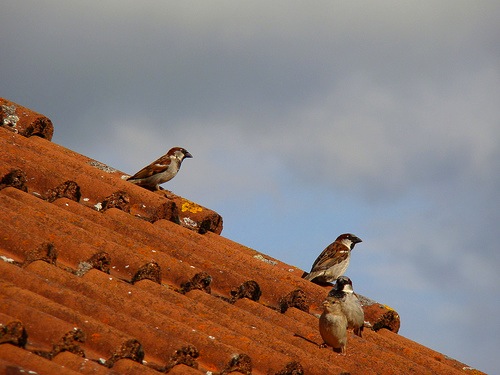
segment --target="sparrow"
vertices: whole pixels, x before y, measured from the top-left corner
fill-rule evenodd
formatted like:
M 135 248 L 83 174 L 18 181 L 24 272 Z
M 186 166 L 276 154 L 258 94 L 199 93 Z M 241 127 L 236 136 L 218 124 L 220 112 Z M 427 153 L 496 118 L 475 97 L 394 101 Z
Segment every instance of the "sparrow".
M 362 333 L 364 325 L 364 312 L 361 304 L 353 289 L 351 280 L 345 276 L 341 276 L 337 278 L 335 285 L 329 293 L 327 299 L 333 298 L 339 301 L 343 314 L 347 317 L 348 329 L 352 329 L 357 336 L 362 337 Z
M 186 158 L 190 158 L 194 157 L 185 149 L 180 147 L 173 147 L 166 154 L 142 169 L 131 177 L 127 178 L 128 181 L 153 191 L 160 189 L 159 185 L 168 181 L 175 177 L 181 166 L 182 161 Z
M 334 352 L 345 354 L 346 350 L 347 336 L 346 331 L 348 323 L 346 317 L 342 311 L 340 301 L 334 298 L 328 298 L 323 303 L 323 307 L 324 309 L 319 319 L 319 331 L 324 343 L 321 347 L 324 347 L 325 344 L 332 347 Z
M 344 273 L 349 264 L 351 251 L 357 243 L 362 242 L 362 240 L 355 235 L 347 233 L 339 236 L 334 242 L 324 249 L 322 253 L 318 257 L 313 264 L 309 274 L 305 274 L 301 277 L 318 284 L 322 284 L 331 283 Z

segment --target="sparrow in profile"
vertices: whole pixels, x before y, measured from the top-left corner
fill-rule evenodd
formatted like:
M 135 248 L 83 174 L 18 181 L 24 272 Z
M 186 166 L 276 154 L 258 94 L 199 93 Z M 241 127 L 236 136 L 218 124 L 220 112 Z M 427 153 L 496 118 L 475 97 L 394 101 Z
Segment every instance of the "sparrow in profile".
M 324 284 L 333 282 L 345 272 L 349 264 L 351 251 L 357 243 L 362 242 L 362 240 L 355 235 L 347 233 L 341 235 L 331 244 L 323 250 L 314 263 L 309 274 L 305 274 L 301 277 L 318 284 Z
M 159 185 L 168 181 L 175 177 L 181 166 L 182 161 L 186 158 L 192 158 L 192 156 L 186 149 L 179 147 L 175 147 L 170 149 L 167 153 L 135 174 L 126 180 L 150 190 L 159 190 Z
M 324 309 L 319 319 L 319 328 L 320 334 L 325 344 L 332 347 L 335 352 L 345 354 L 346 350 L 347 336 L 346 331 L 348 323 L 346 317 L 342 311 L 340 301 L 332 297 L 323 302 L 323 307 Z
M 353 289 L 351 280 L 345 276 L 338 277 L 335 285 L 329 293 L 327 299 L 332 298 L 339 301 L 343 314 L 347 317 L 348 329 L 352 329 L 357 336 L 362 337 L 362 333 L 364 325 L 364 312 L 361 304 Z

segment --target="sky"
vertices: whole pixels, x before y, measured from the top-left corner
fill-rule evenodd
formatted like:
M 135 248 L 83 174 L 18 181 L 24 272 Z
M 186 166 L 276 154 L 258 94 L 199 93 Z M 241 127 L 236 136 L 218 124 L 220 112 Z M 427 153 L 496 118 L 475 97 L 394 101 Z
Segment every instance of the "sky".
M 224 236 L 307 271 L 319 253 L 341 233 L 352 232 L 364 241 L 355 247 L 347 273 L 357 292 L 395 308 L 400 315 L 402 335 L 488 373 L 498 373 L 500 338 L 500 257 L 498 249 L 500 213 L 500 3 L 496 1 L 287 1 L 61 1 L 3 0 L 0 15 L 0 96 L 47 115 L 55 126 L 53 141 L 132 175 L 174 146 L 183 146 L 195 157 L 184 162 L 178 176 L 163 187 L 220 213 L 224 220 Z

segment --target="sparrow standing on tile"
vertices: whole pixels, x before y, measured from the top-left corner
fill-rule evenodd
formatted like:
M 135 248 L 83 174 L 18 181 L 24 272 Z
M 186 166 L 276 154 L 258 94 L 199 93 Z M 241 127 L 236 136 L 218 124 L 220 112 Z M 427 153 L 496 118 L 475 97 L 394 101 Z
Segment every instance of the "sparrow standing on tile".
M 192 156 L 186 149 L 179 147 L 173 147 L 166 154 L 142 169 L 134 175 L 128 178 L 127 180 L 133 183 L 148 189 L 151 190 L 159 190 L 159 185 L 168 181 L 175 177 L 181 166 L 182 161 L 186 158 L 192 158 Z
M 324 310 L 319 319 L 319 328 L 320 334 L 325 344 L 332 347 L 335 352 L 345 354 L 346 350 L 347 336 L 346 332 L 347 326 L 347 319 L 342 311 L 340 301 L 332 297 L 323 302 L 323 306 Z
M 361 304 L 357 296 L 353 291 L 352 282 L 348 277 L 344 276 L 338 277 L 335 285 L 329 293 L 327 299 L 334 298 L 340 302 L 341 309 L 347 319 L 348 328 L 353 330 L 357 336 L 362 337 L 362 332 L 364 325 L 364 312 Z
M 331 244 L 323 250 L 314 263 L 309 274 L 306 274 L 301 277 L 318 284 L 324 284 L 333 282 L 345 272 L 349 264 L 351 251 L 357 243 L 362 242 L 362 240 L 355 235 L 347 233 L 341 235 Z

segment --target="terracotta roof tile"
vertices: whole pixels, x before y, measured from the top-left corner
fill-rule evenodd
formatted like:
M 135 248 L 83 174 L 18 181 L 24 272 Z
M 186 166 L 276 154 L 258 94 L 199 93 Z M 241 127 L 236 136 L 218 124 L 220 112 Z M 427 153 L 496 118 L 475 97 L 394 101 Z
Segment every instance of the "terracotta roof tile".
M 50 141 L 52 139 L 53 131 L 53 126 L 51 121 L 46 117 L 16 103 L 0 98 L 0 124 L 4 126 L 7 129 L 17 134 L 20 134 L 28 137 L 33 136 L 43 137 Z
M 80 374 L 91 375 L 104 375 L 109 374 L 110 370 L 106 367 L 101 365 L 96 362 L 83 357 L 79 356 L 67 351 L 65 351 L 56 355 L 52 360 L 53 362 L 66 369 L 69 369 L 76 372 Z
M 81 374 L 82 372 L 63 367 L 55 361 L 50 360 L 18 347 L 7 344 L 3 344 L 1 348 L 0 357 L 2 361 L 0 364 L 0 369 L 5 374 L 18 374 L 29 373 L 29 371 L 34 371 L 35 373 L 47 375 L 65 374 L 72 375 Z
M 346 356 L 319 347 L 318 313 L 328 289 L 303 280 L 301 270 L 221 236 L 222 219 L 216 212 L 167 191 L 151 192 L 122 180 L 123 173 L 77 153 L 38 137 L 25 137 L 0 125 L 0 260 L 0 367 L 4 372 L 24 369 L 46 374 L 72 373 L 91 374 L 152 374 L 166 372 L 173 374 L 250 374 L 339 374 L 343 373 L 424 374 L 461 374 L 465 365 L 397 334 L 400 322 L 397 312 L 375 301 L 363 299 L 366 317 L 375 330 L 365 329 L 362 339 L 349 332 Z M 23 108 L 27 119 L 42 116 Z M 0 104 L 22 108 L 3 99 Z
M 171 375 L 199 375 L 204 373 L 200 371 L 186 365 L 182 364 L 181 364 L 172 368 L 172 370 L 168 373 Z

